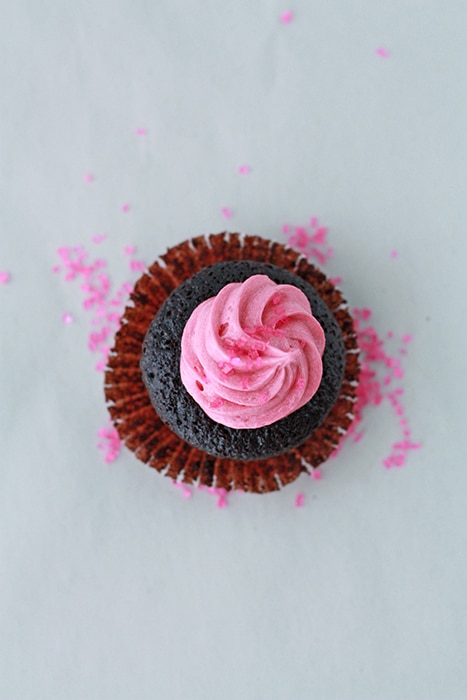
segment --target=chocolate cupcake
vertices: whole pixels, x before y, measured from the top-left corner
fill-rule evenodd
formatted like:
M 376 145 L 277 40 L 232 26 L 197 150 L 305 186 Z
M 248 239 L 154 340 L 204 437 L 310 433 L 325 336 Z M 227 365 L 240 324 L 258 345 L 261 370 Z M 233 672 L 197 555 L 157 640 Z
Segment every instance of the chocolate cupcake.
M 172 478 L 186 483 L 262 493 L 275 490 L 296 479 L 302 471 L 310 472 L 329 457 L 352 421 L 359 372 L 357 338 L 343 296 L 321 272 L 289 247 L 257 237 L 223 233 L 192 239 L 166 251 L 136 283 L 111 352 L 105 377 L 105 392 L 109 410 L 121 440 L 143 461 Z M 221 318 L 224 308 L 231 311 Z

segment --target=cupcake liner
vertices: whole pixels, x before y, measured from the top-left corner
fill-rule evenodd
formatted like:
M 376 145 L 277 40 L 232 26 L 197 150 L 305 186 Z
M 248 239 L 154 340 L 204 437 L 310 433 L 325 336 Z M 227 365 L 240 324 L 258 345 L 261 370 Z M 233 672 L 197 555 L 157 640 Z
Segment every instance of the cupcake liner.
M 310 473 L 330 456 L 353 420 L 359 371 L 357 335 L 347 305 L 340 292 L 323 273 L 308 262 L 303 255 L 277 242 L 237 233 L 222 233 L 196 237 L 171 248 L 154 262 L 136 283 L 109 356 L 105 377 L 105 395 L 111 417 L 121 440 L 142 461 L 174 480 L 190 484 L 260 493 L 275 491 L 293 481 L 303 472 Z M 344 378 L 337 401 L 321 426 L 301 445 L 279 456 L 247 462 L 214 457 L 193 447 L 172 432 L 161 420 L 152 405 L 139 368 L 142 344 L 151 321 L 169 294 L 184 281 L 205 267 L 221 260 L 252 260 L 270 263 L 291 271 L 313 285 L 334 316 L 341 330 L 346 351 Z

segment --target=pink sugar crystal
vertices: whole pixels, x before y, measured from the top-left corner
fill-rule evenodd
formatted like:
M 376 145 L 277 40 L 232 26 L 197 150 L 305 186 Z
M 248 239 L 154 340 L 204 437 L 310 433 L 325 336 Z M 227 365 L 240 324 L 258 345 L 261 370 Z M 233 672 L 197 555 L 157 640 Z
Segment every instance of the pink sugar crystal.
M 227 498 L 229 493 L 225 489 L 216 487 L 209 487 L 201 485 L 197 488 L 202 491 L 206 491 L 208 493 L 217 497 L 217 508 L 223 508 L 227 507 L 228 503 Z
M 328 231 L 327 227 L 322 226 L 318 226 L 318 221 L 316 217 L 311 217 L 309 229 L 305 226 L 294 226 L 292 233 L 288 224 L 283 225 L 282 230 L 287 236 L 287 244 L 298 251 L 305 255 L 308 259 L 315 258 L 321 266 L 324 266 L 333 255 L 333 249 L 327 246 L 327 235 Z
M 233 217 L 233 213 L 231 209 L 227 207 L 223 207 L 221 210 L 222 214 L 226 219 L 230 219 Z
M 192 495 L 192 491 L 187 485 L 182 482 L 173 481 L 173 485 L 177 488 L 181 490 L 184 499 L 189 499 Z
M 0 284 L 3 285 L 7 284 L 10 280 L 10 273 L 7 271 L 0 271 Z
M 247 165 L 241 165 L 240 167 L 239 165 L 238 172 L 241 174 L 248 174 L 251 172 L 251 168 Z
M 121 205 L 121 211 L 124 212 L 128 212 L 130 208 L 130 205 L 127 203 L 125 203 Z
M 145 128 L 140 127 L 135 130 L 136 135 L 143 136 L 147 135 L 147 133 L 148 133 L 146 128 Z
M 62 316 L 62 319 L 63 323 L 68 324 L 74 323 L 73 322 L 74 320 L 72 315 L 70 313 L 66 312 L 64 312 Z
M 85 182 L 89 183 L 93 181 L 94 180 L 94 176 L 90 173 L 85 173 L 84 178 L 83 178 Z
M 103 241 L 107 238 L 107 234 L 97 234 L 92 237 L 92 241 L 97 244 L 101 243 Z
M 111 425 L 101 428 L 98 432 L 98 449 L 104 452 L 104 461 L 108 463 L 112 462 L 118 457 L 120 453 L 122 443 L 115 428 Z
M 381 46 L 376 49 L 375 52 L 377 55 L 383 58 L 388 58 L 390 54 L 388 50 L 388 49 L 385 48 Z
M 305 497 L 303 493 L 299 493 L 296 496 L 295 501 L 295 505 L 297 508 L 304 507 Z
M 293 19 L 293 15 L 292 11 L 286 11 L 281 14 L 280 18 L 280 22 L 283 24 L 289 24 Z

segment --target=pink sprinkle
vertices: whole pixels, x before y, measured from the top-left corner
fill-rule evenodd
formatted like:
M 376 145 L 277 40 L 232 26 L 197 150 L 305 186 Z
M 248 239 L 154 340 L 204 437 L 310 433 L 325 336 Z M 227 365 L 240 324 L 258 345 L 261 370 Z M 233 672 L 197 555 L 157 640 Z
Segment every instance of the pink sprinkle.
M 303 493 L 299 493 L 296 495 L 295 502 L 295 506 L 298 508 L 303 507 L 305 500 L 304 494 Z
M 124 247 L 124 250 L 125 254 L 130 255 L 131 255 L 134 253 L 136 249 L 135 245 L 128 245 Z
M 322 479 L 322 474 L 319 468 L 316 468 L 312 470 L 311 475 L 314 480 L 318 481 Z
M 131 260 L 129 264 L 131 270 L 140 271 L 146 269 L 146 265 L 143 261 Z
M 7 271 L 1 271 L 0 274 L 0 284 L 4 285 L 8 283 L 10 280 L 10 273 Z
M 72 323 L 73 323 L 74 319 L 72 315 L 70 313 L 66 312 L 64 312 L 62 316 L 62 319 L 63 323 L 68 324 L 68 325 Z
M 318 225 L 318 221 L 317 217 L 312 217 L 310 220 L 310 225 L 312 228 L 316 228 Z
M 405 334 L 402 338 L 402 342 L 405 343 L 409 343 L 413 340 L 413 336 L 409 334 Z
M 97 244 L 101 243 L 101 242 L 107 238 L 107 234 L 97 234 L 92 237 L 92 241 Z
M 84 181 L 89 183 L 93 181 L 94 180 L 94 176 L 90 173 L 86 173 L 84 176 Z
M 147 135 L 147 129 L 145 128 L 137 128 L 135 132 L 136 134 L 137 135 L 142 136 Z
M 399 254 L 400 253 L 396 250 L 391 251 L 391 254 L 390 254 L 392 258 L 397 258 Z
M 376 54 L 383 58 L 385 58 L 389 57 L 390 53 L 389 53 L 388 49 L 387 49 L 383 47 L 378 47 L 375 52 L 376 52 Z
M 241 174 L 248 174 L 251 172 L 251 168 L 247 165 L 241 165 L 240 167 L 239 165 L 238 172 Z
M 223 215 L 226 219 L 231 219 L 233 215 L 233 213 L 231 209 L 227 207 L 223 207 L 221 211 Z
M 121 205 L 121 211 L 124 212 L 128 212 L 130 208 L 130 205 L 127 203 L 125 203 Z
M 122 443 L 115 428 L 113 426 L 109 427 L 103 427 L 98 432 L 99 439 L 97 447 L 104 452 L 104 461 L 107 463 L 113 462 L 118 457 L 120 453 Z
M 213 487 L 208 487 L 201 484 L 198 488 L 201 490 L 206 491 L 211 494 L 217 496 L 218 500 L 217 501 L 217 508 L 224 508 L 228 506 L 227 497 L 228 493 L 225 489 L 221 488 Z
M 288 234 L 290 232 L 290 228 L 289 224 L 284 224 L 282 228 L 282 232 L 285 234 Z
M 215 408 L 213 409 L 220 408 L 223 404 L 224 403 L 223 401 L 220 397 L 216 397 L 209 403 L 210 408 Z
M 280 17 L 280 22 L 284 24 L 287 24 L 291 22 L 293 18 L 293 13 L 290 11 L 285 11 Z
M 339 286 L 343 282 L 343 278 L 341 277 L 331 277 L 330 280 L 335 286 Z
M 179 488 L 182 492 L 183 497 L 185 500 L 190 498 L 192 496 L 192 492 L 190 488 L 185 485 L 184 483 L 180 482 L 173 481 L 173 485 L 177 488 Z
M 316 230 L 316 232 L 312 235 L 311 240 L 315 243 L 324 245 L 326 242 L 326 237 L 328 229 L 325 227 L 321 227 Z

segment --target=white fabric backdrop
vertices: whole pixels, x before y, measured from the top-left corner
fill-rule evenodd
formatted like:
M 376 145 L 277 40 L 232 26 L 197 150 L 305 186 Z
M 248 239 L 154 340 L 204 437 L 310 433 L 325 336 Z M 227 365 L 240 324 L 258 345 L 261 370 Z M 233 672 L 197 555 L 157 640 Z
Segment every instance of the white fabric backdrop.
M 205 700 L 284 700 L 460 700 L 467 697 L 465 378 L 466 145 L 465 38 L 467 8 L 464 2 L 339 0 L 231 2 L 183 0 L 75 2 L 20 0 L 0 3 L 1 195 L 0 269 L 11 272 L 11 282 L 0 286 L 0 364 L 1 560 L 0 697 L 6 700 Z M 362 443 L 347 446 L 318 483 L 304 477 L 280 493 L 264 497 L 232 495 L 228 509 L 218 510 L 210 495 L 199 493 L 186 502 L 169 481 L 144 467 L 128 452 L 107 466 L 96 449 L 96 431 L 106 420 L 101 378 L 86 347 L 89 325 L 78 287 L 51 274 L 58 246 L 83 244 L 90 250 L 92 234 L 109 233 L 99 249 L 117 283 L 128 277 L 123 245 L 136 243 L 139 256 L 148 261 L 187 237 L 228 227 L 282 240 L 282 223 L 305 224 L 313 214 L 329 226 L 336 251 L 331 271 L 344 277 L 344 290 L 353 305 L 373 307 L 378 330 L 414 334 L 407 361 L 404 400 L 415 438 L 424 443 L 403 469 L 387 471 L 380 464 L 397 432 L 388 408 L 369 411 Z M 305 507 L 293 507 L 296 492 L 305 493 Z M 279 15 L 293 9 L 293 22 L 281 24 Z M 72 312 L 76 323 L 63 325 L 62 312 Z M 227 223 L 220 210 L 231 206 L 234 218 Z M 252 166 L 249 176 L 236 173 L 243 162 Z M 387 59 L 375 53 L 378 46 L 390 50 Z

